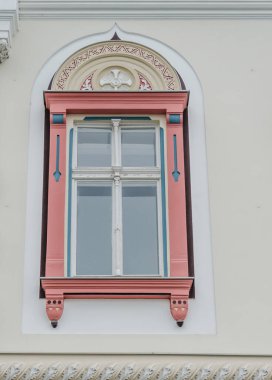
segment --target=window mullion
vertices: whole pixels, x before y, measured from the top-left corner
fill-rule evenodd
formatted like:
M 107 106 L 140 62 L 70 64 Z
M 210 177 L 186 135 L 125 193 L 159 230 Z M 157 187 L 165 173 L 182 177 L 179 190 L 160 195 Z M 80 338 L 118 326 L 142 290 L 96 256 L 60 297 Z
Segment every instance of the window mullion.
M 119 170 L 121 166 L 121 136 L 120 125 L 121 119 L 112 119 L 113 142 L 112 147 L 112 154 L 113 182 L 113 254 L 112 263 L 113 275 L 122 275 L 123 271 L 122 258 L 122 200 L 121 189 L 120 172 Z
M 113 227 L 113 275 L 122 275 L 123 270 L 122 267 L 122 228 L 122 202 L 121 185 L 120 176 L 116 175 L 114 178 L 114 182 L 113 185 L 114 189 L 113 194 L 114 192 L 113 203 L 114 214 Z
M 112 119 L 113 140 L 112 153 L 113 151 L 112 158 L 112 166 L 115 167 L 120 167 L 121 165 L 121 149 L 120 130 L 120 125 L 121 119 Z

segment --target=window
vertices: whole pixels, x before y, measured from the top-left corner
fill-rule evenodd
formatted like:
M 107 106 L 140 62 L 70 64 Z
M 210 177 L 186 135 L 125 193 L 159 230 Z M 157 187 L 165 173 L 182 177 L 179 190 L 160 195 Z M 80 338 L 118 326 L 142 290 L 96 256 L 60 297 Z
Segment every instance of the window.
M 150 120 L 139 121 L 131 120 L 113 119 L 105 121 L 89 121 L 77 122 L 73 130 L 72 193 L 71 267 L 68 267 L 68 276 L 156 276 L 163 275 L 162 232 L 162 214 L 160 151 L 160 135 L 159 124 Z
M 104 92 L 62 92 L 46 91 L 45 96 L 46 107 L 50 112 L 50 144 L 46 268 L 46 276 L 40 279 L 46 298 L 46 312 L 54 328 L 62 315 L 65 298 L 169 298 L 172 315 L 180 327 L 187 315 L 189 293 L 193 280 L 188 275 L 188 261 L 183 130 L 182 131 L 183 112 L 187 105 L 188 95 L 187 91 L 173 92 Z M 66 122 L 69 115 L 76 121 L 71 124 Z M 163 129 L 158 121 L 161 117 L 165 122 Z

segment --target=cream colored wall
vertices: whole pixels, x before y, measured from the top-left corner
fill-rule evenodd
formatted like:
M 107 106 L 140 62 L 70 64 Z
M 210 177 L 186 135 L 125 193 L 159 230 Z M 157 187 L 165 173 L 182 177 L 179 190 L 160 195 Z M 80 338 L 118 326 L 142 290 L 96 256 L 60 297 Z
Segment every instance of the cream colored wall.
M 0 352 L 86 353 L 90 352 L 215 354 L 250 355 L 270 355 L 272 338 L 271 275 L 272 259 L 270 253 L 272 246 L 271 222 L 272 206 L 271 202 L 272 184 L 271 168 L 272 156 L 271 143 L 272 139 L 270 98 L 272 57 L 271 50 L 272 25 L 270 21 L 154 21 L 132 20 L 119 22 L 119 26 L 125 30 L 146 35 L 159 40 L 175 49 L 187 59 L 196 71 L 203 86 L 205 108 L 212 237 L 217 323 L 217 335 L 207 336 L 135 336 L 103 336 L 99 338 L 81 335 L 43 336 L 21 334 L 22 308 L 27 165 L 29 112 L 31 89 L 37 75 L 42 66 L 51 55 L 70 41 L 88 34 L 103 32 L 112 27 L 114 21 L 81 20 L 77 21 L 21 21 L 20 30 L 14 41 L 10 58 L 0 66 L 1 139 L 0 144 L 1 179 L 1 194 L 0 291 L 1 295 L 0 328 Z

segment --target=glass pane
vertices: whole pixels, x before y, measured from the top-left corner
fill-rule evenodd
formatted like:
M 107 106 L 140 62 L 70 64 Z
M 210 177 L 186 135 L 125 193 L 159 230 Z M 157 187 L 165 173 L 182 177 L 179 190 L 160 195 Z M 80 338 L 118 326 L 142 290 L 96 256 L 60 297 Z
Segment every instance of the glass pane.
M 122 151 L 122 166 L 127 167 L 135 167 L 156 166 L 155 139 L 155 128 L 149 128 L 147 129 L 122 129 L 121 133 Z
M 157 210 L 157 188 L 156 183 L 146 184 L 133 184 L 125 183 L 122 188 L 123 226 L 123 271 L 125 275 L 154 275 L 159 274 L 158 239 Z
M 77 195 L 77 231 L 76 254 L 76 271 L 77 275 L 112 275 L 112 189 L 111 184 L 92 184 L 79 184 Z
M 78 167 L 111 167 L 111 129 L 101 128 L 78 128 L 78 135 L 77 158 Z

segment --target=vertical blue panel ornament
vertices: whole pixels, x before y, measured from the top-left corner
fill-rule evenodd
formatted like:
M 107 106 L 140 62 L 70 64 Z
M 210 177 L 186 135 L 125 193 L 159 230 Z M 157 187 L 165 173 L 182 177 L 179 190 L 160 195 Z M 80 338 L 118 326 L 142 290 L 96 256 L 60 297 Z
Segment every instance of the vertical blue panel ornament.
M 73 128 L 70 129 L 69 140 L 69 148 L 68 179 L 68 205 L 67 236 L 67 276 L 71 278 L 71 221 L 72 223 L 71 216 L 72 218 L 71 212 L 72 192 L 72 162 L 73 156 L 72 158 L 73 146 L 73 132 L 74 132 Z
M 57 135 L 56 144 L 56 169 L 54 173 L 53 174 L 54 177 L 56 182 L 59 182 L 61 175 L 61 173 L 59 169 L 59 165 L 60 151 L 60 137 L 61 136 Z
M 167 239 L 166 208 L 166 200 L 165 179 L 165 166 L 164 145 L 164 132 L 163 128 L 160 128 L 160 139 L 161 171 L 161 186 L 162 208 L 162 222 L 163 244 L 163 256 L 164 272 L 164 276 L 168 278 L 168 269 L 167 248 Z
M 180 114 L 170 114 L 169 117 L 169 123 L 172 124 L 180 124 L 181 122 L 181 118 Z
M 174 154 L 174 171 L 172 173 L 173 177 L 176 183 L 177 182 L 178 182 L 180 174 L 180 172 L 178 170 L 177 152 L 177 142 L 176 135 L 173 135 L 173 140 L 174 150 L 173 148 Z

